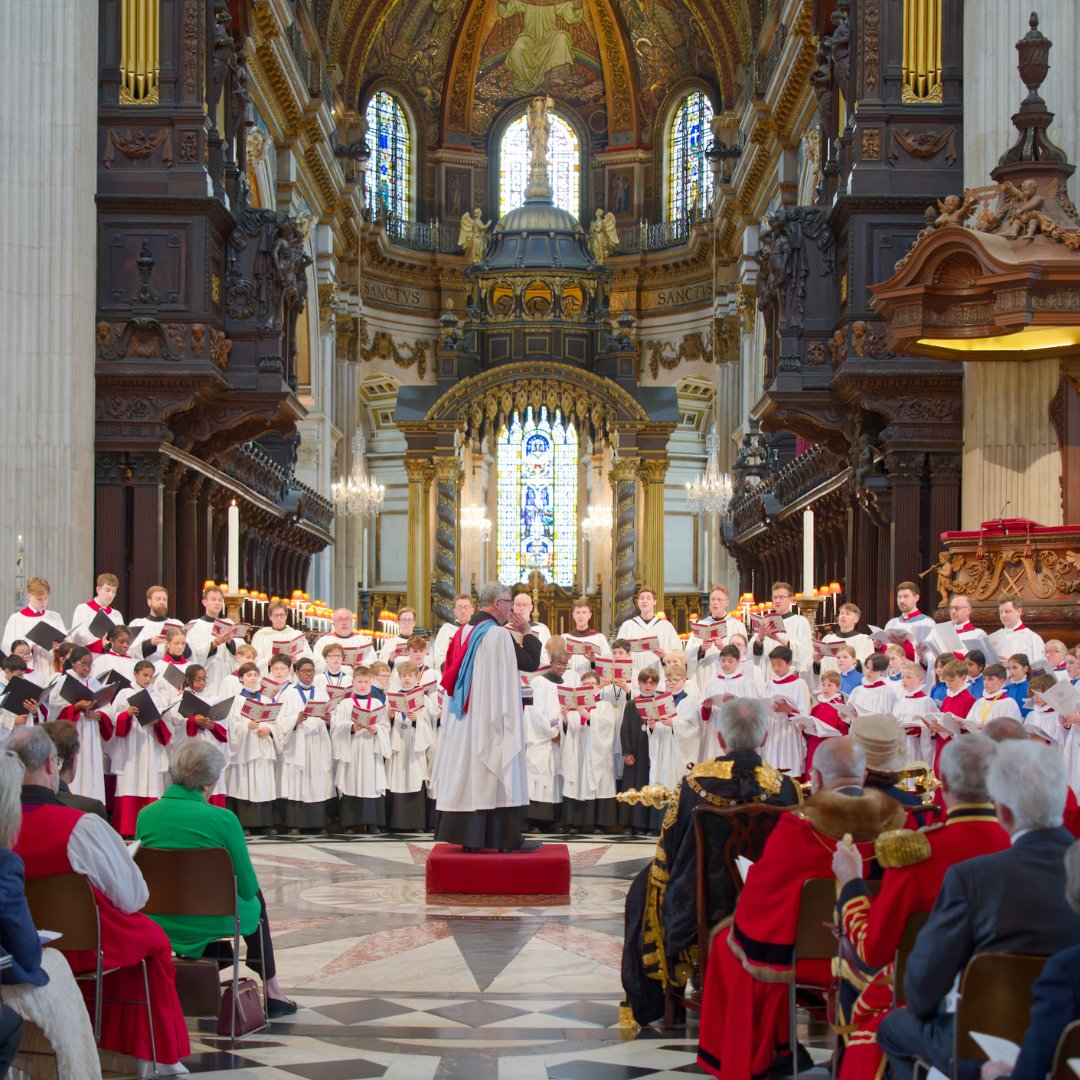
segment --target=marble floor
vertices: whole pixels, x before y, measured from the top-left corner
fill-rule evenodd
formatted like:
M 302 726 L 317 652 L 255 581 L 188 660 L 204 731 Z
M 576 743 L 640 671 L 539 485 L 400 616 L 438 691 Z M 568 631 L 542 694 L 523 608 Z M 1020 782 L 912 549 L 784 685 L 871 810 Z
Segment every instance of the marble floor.
M 425 903 L 424 875 L 431 837 L 400 837 L 351 840 L 251 841 L 252 856 L 269 908 L 281 983 L 300 1006 L 298 1013 L 228 1048 L 205 1021 L 192 1034 L 192 1056 L 184 1062 L 199 1077 L 306 1078 L 322 1080 L 380 1077 L 390 1080 L 669 1080 L 697 1074 L 695 1030 L 630 1032 L 618 1026 L 623 900 L 631 878 L 650 858 L 656 842 L 626 838 L 568 841 L 572 868 L 570 904 L 549 906 Z

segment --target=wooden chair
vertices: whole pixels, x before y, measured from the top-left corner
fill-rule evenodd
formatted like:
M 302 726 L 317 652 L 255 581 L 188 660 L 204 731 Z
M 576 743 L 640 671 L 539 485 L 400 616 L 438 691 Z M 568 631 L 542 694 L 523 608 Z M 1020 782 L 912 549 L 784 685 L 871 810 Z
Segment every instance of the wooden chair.
M 96 955 L 95 971 L 75 975 L 76 982 L 92 982 L 94 987 L 93 1029 L 96 1041 L 100 1043 L 104 977 L 120 968 L 104 968 L 100 928 L 100 918 L 94 893 L 87 878 L 77 873 L 42 877 L 26 881 L 25 893 L 32 920 L 36 927 L 59 932 L 63 936 L 49 945 L 67 951 L 87 951 Z M 144 998 L 137 1002 L 124 999 L 107 999 L 113 1002 L 139 1004 L 146 1007 L 152 1060 L 156 1074 L 156 1051 L 147 966 L 144 959 L 140 964 L 143 981 Z
M 143 912 L 152 916 L 200 916 L 232 919 L 233 958 L 232 993 L 234 1003 L 238 1000 L 241 937 L 236 880 L 231 856 L 225 848 L 184 849 L 156 849 L 143 846 L 136 852 L 135 861 L 143 876 L 150 894 Z M 217 962 L 209 959 L 191 959 L 176 957 L 177 986 L 186 1016 L 217 1016 L 220 1010 L 221 988 Z M 230 1022 L 230 1040 L 237 1042 L 235 1009 Z M 264 1014 L 267 1010 L 265 979 L 262 979 Z
M 928 920 L 930 911 L 918 911 L 910 914 L 905 924 L 901 939 L 894 957 L 893 970 L 893 1009 L 906 1005 L 906 996 L 904 992 L 903 984 L 908 958 L 914 947 L 917 936 Z
M 798 1073 L 796 996 L 799 989 L 826 993 L 828 984 L 798 982 L 797 965 L 800 960 L 830 960 L 837 954 L 837 943 L 834 931 L 837 884 L 834 878 L 808 879 L 802 886 L 792 966 L 792 978 L 789 984 L 789 1043 L 792 1053 L 792 1076 L 797 1079 Z
M 973 957 L 966 966 L 960 981 L 960 995 L 955 1018 L 953 1061 L 953 1080 L 958 1076 L 957 1063 L 962 1059 L 986 1060 L 986 1055 L 970 1036 L 972 1030 L 1003 1037 L 1017 1043 L 1022 1042 L 1029 1023 L 1033 984 L 1041 973 L 1046 961 L 1045 957 L 997 953 L 982 953 Z
M 1076 1075 L 1069 1064 L 1069 1060 L 1080 1057 L 1080 1019 L 1069 1024 L 1064 1030 L 1060 1038 L 1055 1052 L 1054 1063 L 1050 1076 L 1050 1080 L 1076 1080 Z
M 669 982 L 665 986 L 665 1029 L 674 1028 L 675 1012 L 678 1006 L 700 1012 L 705 973 L 711 941 L 713 898 L 710 894 L 708 868 L 721 861 L 731 885 L 733 900 L 737 899 L 743 883 L 735 858 L 741 855 L 753 861 L 758 859 L 771 832 L 784 808 L 762 803 L 737 804 L 721 807 L 703 803 L 692 811 L 696 857 L 695 903 L 696 907 L 698 962 L 693 991 L 687 992 L 684 986 Z M 715 826 L 724 826 L 720 841 L 709 838 Z

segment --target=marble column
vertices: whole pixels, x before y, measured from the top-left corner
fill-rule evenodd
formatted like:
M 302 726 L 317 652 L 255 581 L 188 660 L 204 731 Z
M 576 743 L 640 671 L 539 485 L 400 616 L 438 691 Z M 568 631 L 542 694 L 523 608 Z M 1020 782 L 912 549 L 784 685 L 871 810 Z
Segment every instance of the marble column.
M 26 575 L 44 575 L 52 584 L 51 606 L 68 618 L 74 606 L 91 594 L 94 573 L 93 504 L 96 218 L 94 202 L 96 183 L 98 5 L 72 0 L 5 0 L 0 5 L 0 84 L 5 122 L 0 127 L 0 351 L 7 375 L 0 405 L 0 503 L 5 509 L 0 525 L 0 600 L 5 611 L 13 606 L 17 534 L 25 536 Z M 122 566 L 98 566 L 98 570 L 124 571 Z
M 643 532 L 640 563 L 642 576 L 642 584 L 651 586 L 656 591 L 657 611 L 664 611 L 664 482 L 669 464 L 667 460 L 650 459 L 639 462 L 638 475 L 642 484 L 644 503 L 644 511 L 642 520 Z
M 435 540 L 433 617 L 439 623 L 453 620 L 453 602 L 458 590 L 458 560 L 459 556 L 458 525 L 462 472 L 457 457 L 437 457 L 434 461 L 435 489 Z
M 636 614 L 635 598 L 636 592 L 636 490 L 638 461 L 624 458 L 613 463 L 609 476 L 613 492 L 613 565 L 612 594 L 613 630 L 617 630 L 622 623 Z
M 408 523 L 407 604 L 416 611 L 418 626 L 434 629 L 431 618 L 430 519 L 430 491 L 434 470 L 428 458 L 405 458 L 405 467 L 409 482 Z

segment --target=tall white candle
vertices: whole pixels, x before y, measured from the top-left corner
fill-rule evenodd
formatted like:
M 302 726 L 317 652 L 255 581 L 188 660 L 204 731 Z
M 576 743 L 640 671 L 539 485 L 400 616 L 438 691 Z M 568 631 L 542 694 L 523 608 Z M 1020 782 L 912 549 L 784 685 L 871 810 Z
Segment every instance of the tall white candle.
M 803 515 L 803 595 L 810 596 L 814 594 L 814 513 L 811 509 L 805 509 Z
M 239 529 L 240 521 L 239 509 L 234 499 L 228 509 L 228 548 L 227 571 L 227 590 L 230 595 L 236 595 L 239 587 L 240 539 Z
M 361 515 L 361 555 L 362 589 L 368 591 L 368 515 Z

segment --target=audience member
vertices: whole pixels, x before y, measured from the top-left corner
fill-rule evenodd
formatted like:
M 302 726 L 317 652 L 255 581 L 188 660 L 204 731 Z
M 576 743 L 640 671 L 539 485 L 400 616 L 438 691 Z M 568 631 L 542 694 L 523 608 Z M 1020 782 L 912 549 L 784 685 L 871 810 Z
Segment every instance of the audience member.
M 103 819 L 107 819 L 106 806 L 99 800 L 72 792 L 69 786 L 77 771 L 80 746 L 80 739 L 77 726 L 67 721 L 53 720 L 40 725 L 43 730 L 47 732 L 54 745 L 59 761 L 59 785 L 56 795 L 58 801 L 63 805 L 88 813 L 92 813 Z

